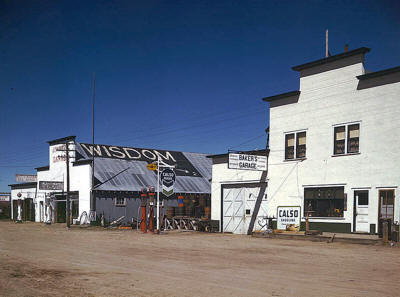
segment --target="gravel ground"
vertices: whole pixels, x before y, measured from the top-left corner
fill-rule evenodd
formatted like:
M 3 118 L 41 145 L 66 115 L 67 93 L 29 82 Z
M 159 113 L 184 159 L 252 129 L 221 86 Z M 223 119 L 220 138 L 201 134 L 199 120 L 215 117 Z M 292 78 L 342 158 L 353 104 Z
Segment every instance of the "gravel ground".
M 70 230 L 59 224 L 49 226 L 37 223 L 17 223 L 2 221 L 0 225 L 0 296 L 186 296 L 342 296 L 400 296 L 400 247 L 391 247 L 276 239 L 253 238 L 248 236 L 186 232 L 173 232 L 163 235 L 143 234 L 130 230 L 104 230 L 100 228 L 85 228 L 75 227 Z

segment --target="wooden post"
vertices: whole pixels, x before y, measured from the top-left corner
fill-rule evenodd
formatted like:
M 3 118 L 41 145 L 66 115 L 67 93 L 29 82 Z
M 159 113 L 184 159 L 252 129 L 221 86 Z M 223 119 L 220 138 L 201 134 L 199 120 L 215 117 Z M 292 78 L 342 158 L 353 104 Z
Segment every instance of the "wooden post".
M 382 224 L 383 236 L 383 240 L 384 244 L 387 244 L 388 242 L 388 223 L 387 221 L 383 221 Z

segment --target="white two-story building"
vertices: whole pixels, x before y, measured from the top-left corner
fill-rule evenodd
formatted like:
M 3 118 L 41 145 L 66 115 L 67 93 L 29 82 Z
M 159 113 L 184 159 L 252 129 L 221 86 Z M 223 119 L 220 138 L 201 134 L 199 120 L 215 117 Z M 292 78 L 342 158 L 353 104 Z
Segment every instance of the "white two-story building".
M 399 145 L 400 141 L 400 67 L 374 72 L 367 72 L 364 67 L 364 56 L 371 50 L 364 47 L 297 66 L 291 68 L 300 73 L 300 90 L 264 98 L 270 105 L 270 150 L 268 180 L 268 209 L 274 213 L 280 205 L 300 206 L 304 217 L 308 211 L 311 229 L 336 232 L 357 232 L 378 233 L 380 219 L 389 219 L 392 224 L 397 225 L 400 219 L 399 193 L 400 177 Z
M 374 72 L 367 72 L 364 67 L 364 56 L 371 50 L 364 47 L 293 67 L 300 75 L 300 86 L 299 90 L 263 98 L 270 105 L 269 150 L 263 152 L 255 151 L 246 153 L 268 155 L 268 176 L 263 178 L 261 171 L 230 169 L 228 165 L 228 154 L 211 156 L 213 160 L 212 185 L 212 218 L 220 221 L 221 231 L 246 234 L 251 232 L 249 223 L 252 217 L 256 219 L 253 231 L 262 228 L 257 223 L 261 217 L 278 218 L 278 207 L 293 206 L 300 207 L 301 225 L 304 230 L 305 216 L 309 216 L 310 228 L 328 232 L 355 232 L 378 233 L 381 219 L 388 219 L 397 229 L 400 218 L 399 192 L 400 176 L 399 146 L 400 142 L 400 67 Z M 259 195 L 260 191 L 267 183 L 267 189 L 263 195 Z M 255 208 L 257 196 L 260 201 L 259 209 Z

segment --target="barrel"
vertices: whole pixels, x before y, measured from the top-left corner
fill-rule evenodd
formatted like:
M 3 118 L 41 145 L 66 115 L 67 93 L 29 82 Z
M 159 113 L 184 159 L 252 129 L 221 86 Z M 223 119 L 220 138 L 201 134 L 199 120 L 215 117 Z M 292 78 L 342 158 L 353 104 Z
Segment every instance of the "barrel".
M 175 216 L 184 216 L 185 208 L 183 207 L 177 207 L 173 208 L 175 209 Z
M 189 204 L 190 205 L 185 206 L 185 215 L 189 217 L 193 217 L 194 214 L 193 211 L 194 210 L 193 205 Z
M 166 215 L 168 219 L 172 218 L 175 214 L 175 208 L 173 207 L 167 207 L 166 211 Z
M 211 210 L 211 208 L 207 206 L 207 207 L 204 208 L 204 216 L 208 218 L 210 218 Z

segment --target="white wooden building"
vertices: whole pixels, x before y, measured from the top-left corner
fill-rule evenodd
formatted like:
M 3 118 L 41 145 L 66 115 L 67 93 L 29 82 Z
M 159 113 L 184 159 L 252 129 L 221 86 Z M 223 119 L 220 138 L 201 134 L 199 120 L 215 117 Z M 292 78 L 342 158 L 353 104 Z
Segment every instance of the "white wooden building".
M 378 233 L 380 219 L 389 219 L 394 228 L 398 228 L 400 217 L 399 193 L 400 179 L 400 165 L 398 149 L 400 142 L 400 67 L 373 72 L 366 71 L 364 67 L 364 56 L 371 50 L 367 48 L 360 48 L 293 67 L 300 75 L 300 86 L 299 90 L 264 98 L 270 105 L 270 146 L 267 193 L 261 215 L 277 217 L 277 207 L 282 206 L 300 206 L 303 225 L 306 212 L 310 215 L 310 228 L 335 232 L 355 232 Z M 228 169 L 226 163 L 214 162 L 212 185 L 212 218 L 222 220 L 225 210 L 220 208 L 225 204 L 221 200 L 221 189 L 227 185 L 254 182 L 260 179 L 260 172 L 256 172 Z M 237 227 L 243 231 L 247 227 Z

